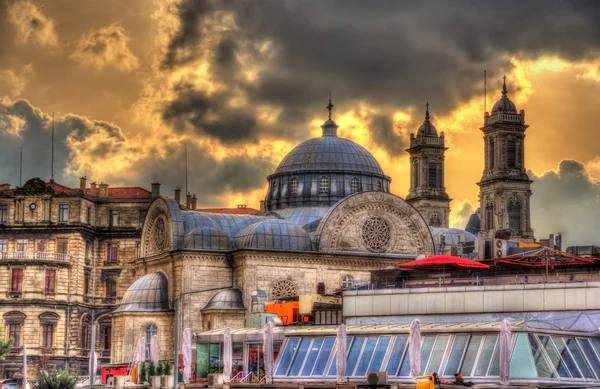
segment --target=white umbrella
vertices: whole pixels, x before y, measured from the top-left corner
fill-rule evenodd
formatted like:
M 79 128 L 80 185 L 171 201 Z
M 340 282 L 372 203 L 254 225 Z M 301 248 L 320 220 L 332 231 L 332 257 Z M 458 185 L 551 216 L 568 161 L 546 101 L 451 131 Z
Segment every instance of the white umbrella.
M 155 366 L 158 366 L 159 359 L 158 340 L 158 336 L 154 334 L 151 338 L 150 347 L 150 356 Z
M 223 355 L 223 379 L 224 383 L 229 383 L 231 378 L 232 372 L 232 341 L 231 332 L 230 328 L 226 328 L 224 332 Z
M 420 373 L 421 355 L 421 344 L 420 323 L 419 319 L 414 319 L 411 323 L 410 327 L 409 342 L 410 364 L 410 376 L 416 380 Z
M 191 337 L 191 330 L 188 328 L 186 328 L 183 333 L 183 338 L 182 349 L 184 369 L 183 372 L 183 379 L 185 384 L 190 384 L 191 368 L 192 360 Z
M 337 377 L 337 382 L 341 383 L 345 382 L 346 367 L 347 363 L 346 356 L 347 352 L 346 347 L 346 342 L 347 337 L 345 324 L 341 324 L 338 328 L 336 337 L 337 347 L 336 361 Z
M 23 345 L 23 388 L 27 389 L 27 364 L 28 366 L 27 357 L 27 349 L 26 345 Z
M 141 384 L 142 382 L 142 378 L 140 374 L 141 372 L 141 364 L 146 358 L 146 341 L 145 336 L 141 335 L 138 341 L 137 349 L 137 353 L 138 371 L 138 380 L 137 384 Z
M 511 346 L 511 326 L 510 322 L 506 319 L 504 319 L 501 324 L 500 335 L 500 347 L 499 358 L 500 368 L 499 366 L 500 383 L 503 385 L 509 385 L 510 368 Z
M 268 321 L 264 327 L 263 336 L 263 356 L 264 360 L 265 382 L 268 384 L 272 384 L 274 364 L 273 355 L 273 325 L 271 321 Z

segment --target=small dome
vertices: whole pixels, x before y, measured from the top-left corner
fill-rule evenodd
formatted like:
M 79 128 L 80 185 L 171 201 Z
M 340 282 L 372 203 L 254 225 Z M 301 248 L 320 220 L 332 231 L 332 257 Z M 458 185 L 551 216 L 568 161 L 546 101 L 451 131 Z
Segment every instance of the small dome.
M 201 311 L 214 310 L 246 310 L 243 302 L 242 291 L 237 288 L 233 289 L 228 289 L 219 291 L 212 297 Z
M 248 226 L 238 232 L 235 237 L 235 244 L 238 249 L 248 248 L 261 249 L 286 250 L 313 251 L 312 242 L 307 232 L 299 226 L 285 220 L 279 219 L 269 219 Z
M 502 97 L 494 105 L 492 109 L 492 115 L 500 112 L 503 113 L 509 113 L 518 114 L 517 109 L 514 103 L 509 99 L 507 95 L 506 80 L 506 75 L 504 81 L 502 92 Z
M 426 105 L 426 112 L 425 119 L 423 123 L 419 128 L 417 132 L 417 136 L 437 136 L 437 131 L 435 127 L 430 121 L 430 117 L 428 108 L 429 104 L 428 102 Z
M 184 242 L 184 249 L 224 250 L 232 250 L 234 247 L 230 237 L 220 229 L 206 226 L 200 228 L 196 228 L 185 235 Z
M 143 276 L 137 280 L 127 289 L 119 306 L 114 312 L 141 312 L 164 311 L 170 310 L 168 292 L 168 280 L 166 275 L 162 272 L 158 272 Z

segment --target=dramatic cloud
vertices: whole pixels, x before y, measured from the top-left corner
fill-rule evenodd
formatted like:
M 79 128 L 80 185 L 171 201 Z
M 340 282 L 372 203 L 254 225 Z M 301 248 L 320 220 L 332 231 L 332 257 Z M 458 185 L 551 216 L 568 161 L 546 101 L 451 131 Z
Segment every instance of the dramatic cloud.
M 122 71 L 127 71 L 135 69 L 139 66 L 139 62 L 137 58 L 131 51 L 129 47 L 129 39 L 123 27 L 114 23 L 113 25 L 89 32 L 81 37 L 74 52 L 71 56 L 72 59 L 84 65 L 90 66 L 99 70 L 108 67 L 113 67 Z
M 600 243 L 600 235 L 598 231 L 600 216 L 600 182 L 590 177 L 583 164 L 575 160 L 564 160 L 559 163 L 557 171 L 549 171 L 539 176 L 529 172 L 530 177 L 534 180 L 532 187 L 533 195 L 531 199 L 532 218 L 534 222 L 535 234 L 538 239 L 547 238 L 550 233 L 563 233 L 563 241 L 568 245 L 587 245 Z
M 34 72 L 32 64 L 30 63 L 22 68 L 19 72 L 8 69 L 0 69 L 0 96 L 7 95 L 11 97 L 20 97 L 31 76 L 32 76 Z
M 28 0 L 16 0 L 9 4 L 8 11 L 8 19 L 14 28 L 16 33 L 16 38 L 19 43 L 34 43 L 43 46 L 56 46 L 58 43 L 58 37 L 55 30 L 56 22 L 47 16 L 35 5 Z

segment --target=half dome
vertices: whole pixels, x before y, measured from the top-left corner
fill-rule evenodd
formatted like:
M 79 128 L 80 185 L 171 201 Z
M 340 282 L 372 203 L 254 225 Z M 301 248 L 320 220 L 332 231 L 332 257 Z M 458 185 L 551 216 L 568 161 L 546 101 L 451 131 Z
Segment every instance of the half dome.
M 245 310 L 245 307 L 243 301 L 242 291 L 237 288 L 232 288 L 219 291 L 215 293 L 201 311 L 216 310 Z
M 238 249 L 250 248 L 255 249 L 280 250 L 313 251 L 312 242 L 307 232 L 299 226 L 285 220 L 279 219 L 269 219 L 248 226 L 238 232 L 235 237 L 235 244 Z
M 128 288 L 123 297 L 119 306 L 114 312 L 143 312 L 166 311 L 170 311 L 168 292 L 168 280 L 166 275 L 162 272 L 158 272 L 143 276 L 137 280 Z

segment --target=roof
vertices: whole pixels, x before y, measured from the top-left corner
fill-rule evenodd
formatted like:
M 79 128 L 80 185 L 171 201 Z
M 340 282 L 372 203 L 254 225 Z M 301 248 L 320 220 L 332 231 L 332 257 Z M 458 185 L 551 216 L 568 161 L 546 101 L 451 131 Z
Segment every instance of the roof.
M 71 194 L 75 195 L 80 191 L 77 189 L 73 189 L 55 182 L 52 178 L 50 181 L 46 183 L 46 188 L 50 188 L 57 194 Z
M 1 192 L 27 191 L 33 190 L 33 185 L 38 185 L 36 181 L 39 181 L 39 187 L 35 190 L 44 190 L 44 184 L 46 189 L 50 189 L 55 194 L 76 195 L 80 192 L 80 188 L 72 188 L 61 184 L 52 179 L 47 182 L 37 179 L 32 179 L 27 181 L 23 187 L 9 188 Z M 108 187 L 108 198 L 115 199 L 147 199 L 151 198 L 151 192 L 141 187 L 114 187 L 112 188 Z M 86 188 L 85 191 L 86 195 L 91 195 L 91 188 Z
M 425 119 L 423 123 L 419 128 L 417 132 L 417 136 L 437 136 L 437 131 L 435 127 L 430 121 L 430 117 L 428 108 L 429 104 L 427 102 L 427 106 Z
M 313 251 L 312 242 L 307 232 L 299 226 L 286 220 L 278 219 L 267 219 L 245 227 L 239 231 L 235 236 L 235 244 L 238 249 L 247 248 L 285 250 L 290 250 Z
M 242 292 L 239 288 L 234 288 L 230 289 L 222 290 L 216 293 L 211 298 L 202 310 L 202 311 L 213 310 L 245 310 L 245 307 L 243 303 Z
M 167 276 L 162 272 L 158 272 L 143 276 L 137 280 L 127 289 L 119 306 L 114 312 L 144 312 L 169 311 L 168 282 Z
M 108 187 L 108 198 L 117 199 L 142 199 L 151 198 L 151 192 L 143 188 L 139 187 Z M 86 194 L 91 195 L 91 189 L 86 187 Z M 95 189 L 98 191 L 100 189 Z
M 197 211 L 207 213 L 232 214 L 257 215 L 261 213 L 260 210 L 255 209 L 250 207 L 243 206 L 239 206 L 235 208 L 201 208 L 195 210 Z
M 528 267 L 564 266 L 590 265 L 595 263 L 595 260 L 566 253 L 547 247 L 541 247 L 525 252 L 498 258 L 498 261 L 505 264 L 518 265 Z

